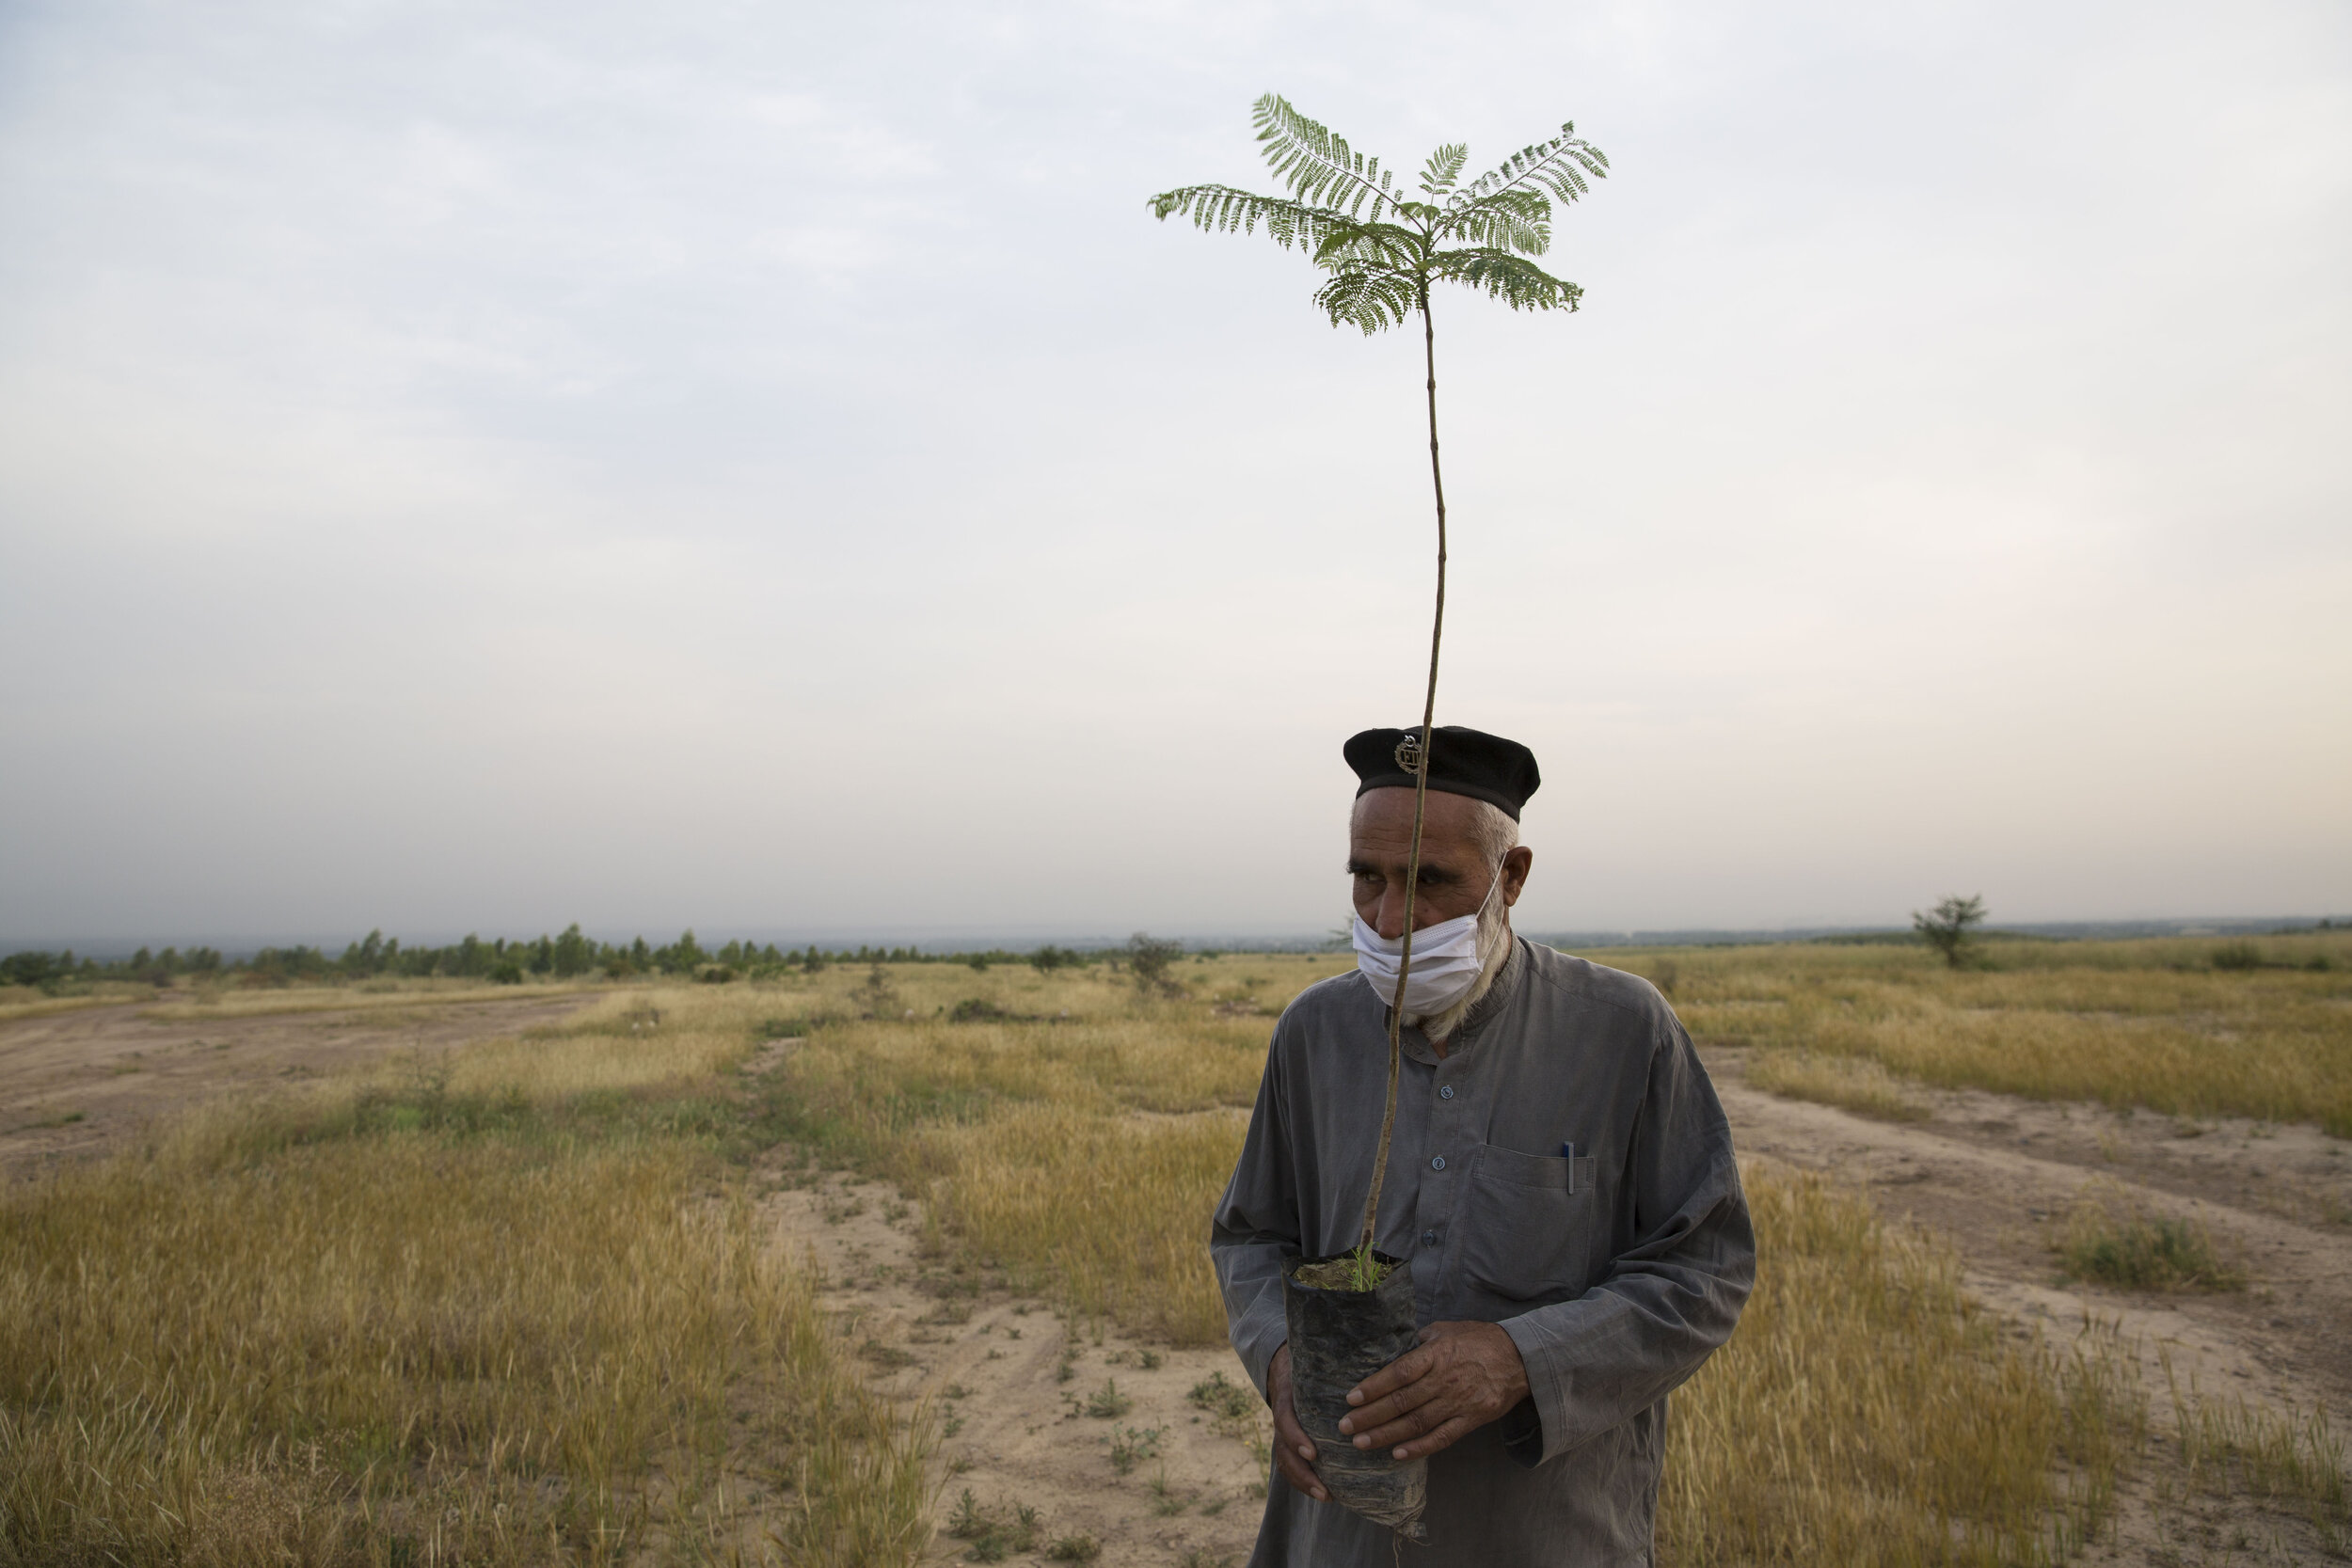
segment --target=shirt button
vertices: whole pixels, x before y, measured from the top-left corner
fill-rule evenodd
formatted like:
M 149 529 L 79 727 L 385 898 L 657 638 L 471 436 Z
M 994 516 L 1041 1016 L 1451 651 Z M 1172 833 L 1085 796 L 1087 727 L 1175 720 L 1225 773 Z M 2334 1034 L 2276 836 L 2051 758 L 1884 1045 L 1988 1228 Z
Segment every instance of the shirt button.
M 1434 1170 L 1442 1171 L 1445 1167 L 1445 1160 L 1441 1155 L 1432 1158 L 1431 1164 Z
M 1422 1243 L 1426 1246 L 1436 1245 L 1438 1239 L 1438 1233 L 1434 1228 L 1423 1232 L 1422 1238 Z
M 1454 1096 L 1454 1090 L 1453 1085 L 1447 1085 L 1440 1087 L 1439 1092 L 1439 1098 L 1446 1100 L 1452 1100 Z

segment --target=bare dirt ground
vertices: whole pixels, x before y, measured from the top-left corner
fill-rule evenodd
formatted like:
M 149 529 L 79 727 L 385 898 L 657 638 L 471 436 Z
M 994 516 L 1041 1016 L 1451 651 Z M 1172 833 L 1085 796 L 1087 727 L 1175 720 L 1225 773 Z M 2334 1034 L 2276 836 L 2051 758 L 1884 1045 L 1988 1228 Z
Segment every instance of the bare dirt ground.
M 1009 1524 L 1024 1505 L 1036 1513 L 1039 1549 L 1065 1537 L 1090 1535 L 1104 1565 L 1241 1562 L 1255 1538 L 1264 1470 L 1243 1435 L 1187 1400 L 1188 1390 L 1216 1372 L 1249 1391 L 1239 1363 L 1227 1349 L 1176 1350 L 1141 1344 L 1106 1328 L 1064 1320 L 984 1270 L 958 1277 L 923 1251 L 920 1215 L 886 1185 L 831 1173 L 812 1186 L 774 1191 L 762 1201 L 782 1244 L 823 1270 L 823 1301 L 867 1364 L 876 1386 L 909 1402 L 928 1400 L 943 1434 L 938 1462 L 940 1528 L 923 1560 L 954 1561 L 970 1548 L 946 1529 L 963 1493 Z M 1113 1443 L 1148 1449 L 1124 1474 L 1114 1465 Z M 1253 1408 L 1255 1430 L 1268 1430 Z
M 1200 1568 L 1245 1561 L 1256 1536 L 1267 1463 L 1270 1424 L 1236 1357 L 1226 1347 L 1183 1350 L 1138 1342 L 1104 1324 L 1066 1319 L 988 1266 L 958 1270 L 925 1243 L 922 1210 L 884 1182 L 800 1167 L 798 1152 L 782 1148 L 765 1165 L 762 1208 L 780 1247 L 821 1271 L 821 1300 L 866 1365 L 874 1386 L 911 1405 L 927 1404 L 942 1436 L 935 1464 L 939 1527 L 922 1560 L 954 1562 L 973 1548 L 950 1530 L 962 1498 L 1009 1525 L 1033 1509 L 1038 1552 L 1075 1536 L 1093 1540 L 1103 1566 L 1188 1564 Z M 1246 1415 L 1227 1421 L 1188 1397 L 1197 1385 L 1219 1375 L 1248 1395 Z M 772 1068 L 798 1041 L 771 1041 L 750 1069 Z M 1114 1447 L 1133 1453 L 1122 1469 Z
M 0 1024 L 0 1180 L 35 1175 L 61 1161 L 87 1157 L 120 1143 L 152 1119 L 217 1098 L 358 1067 L 392 1052 L 442 1050 L 561 1019 L 591 999 L 571 995 L 378 1008 L 175 1021 L 149 1019 L 145 1003 L 63 1012 Z

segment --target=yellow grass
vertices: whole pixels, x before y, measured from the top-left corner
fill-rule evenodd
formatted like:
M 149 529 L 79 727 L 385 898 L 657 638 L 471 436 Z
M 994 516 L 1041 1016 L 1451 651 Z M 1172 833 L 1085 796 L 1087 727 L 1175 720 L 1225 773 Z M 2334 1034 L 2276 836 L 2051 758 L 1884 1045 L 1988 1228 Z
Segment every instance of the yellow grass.
M 931 1218 L 973 1250 L 1049 1289 L 1070 1307 L 1181 1344 L 1216 1344 L 1225 1335 L 1222 1307 L 1205 1265 L 1206 1219 L 1230 1173 L 1263 1068 L 1271 1016 L 1219 1013 L 1213 998 L 1259 999 L 1273 1012 L 1308 983 L 1346 966 L 1346 959 L 1251 957 L 1181 967 L 1198 1000 L 1143 999 L 1116 978 L 903 967 L 892 976 L 893 1018 L 818 1023 L 771 1081 L 792 1132 L 861 1161 L 929 1200 Z M 866 976 L 830 974 L 804 987 L 810 1015 L 854 1008 Z M 976 999 L 1040 1021 L 954 1024 L 943 1019 L 957 1002 Z
M 1757 1056 L 1747 1069 L 1748 1083 L 1772 1093 L 1826 1103 L 1885 1120 L 1919 1120 L 1931 1113 L 1884 1066 L 1867 1058 L 1820 1055 L 1808 1051 L 1769 1051 Z
M 503 1002 L 547 998 L 599 989 L 586 982 L 531 982 L 516 985 L 488 985 L 472 981 L 428 979 L 376 979 L 358 985 L 326 985 L 251 990 L 203 984 L 187 992 L 177 989 L 144 1010 L 143 1016 L 161 1021 L 190 1022 L 327 1011 L 372 1013 L 467 1003 Z M 156 994 L 149 988 L 141 988 L 143 997 Z
M 580 1116 L 613 1081 L 609 1039 L 580 1030 L 580 1071 L 565 1076 L 563 1039 L 509 1047 L 496 1118 L 469 1119 L 465 1065 L 185 1123 L 158 1148 L 0 1192 L 0 1565 L 96 1562 L 509 1563 L 707 1560 L 879 1563 L 908 1562 L 929 1534 L 923 1435 L 866 1391 L 819 1317 L 805 1273 L 766 1250 L 738 1184 L 695 1138 L 666 1133 L 652 1114 L 606 1125 Z M 635 1081 L 691 1090 L 719 1051 L 683 1030 Z
M 866 1397 L 814 1318 L 805 1278 L 760 1254 L 728 1164 L 782 1140 L 889 1176 L 926 1200 L 940 1243 L 1002 1265 L 1075 1311 L 1178 1343 L 1215 1343 L 1224 1329 L 1205 1251 L 1207 1215 L 1237 1149 L 1275 1013 L 1305 983 L 1348 967 L 1347 957 L 1234 957 L 1177 966 L 1186 997 L 1142 999 L 1117 975 L 902 965 L 727 986 L 615 987 L 560 1025 L 445 1055 L 416 1055 L 306 1098 L 191 1123 L 147 1153 L 7 1194 L 0 1224 L 0 1564 L 67 1561 L 95 1545 L 129 1560 L 342 1561 L 575 1561 L 723 1559 L 906 1562 L 926 1528 L 919 1439 Z M 1679 1396 L 1661 1524 L 1661 1562 L 1981 1562 L 2062 1558 L 2098 1520 L 2116 1475 L 2141 1448 L 2146 1404 L 2109 1346 L 2042 1348 L 2008 1338 L 1962 1296 L 1949 1253 L 1878 1224 L 1862 1196 L 1771 1168 L 1750 1171 L 1762 1251 L 1757 1292 L 1738 1337 Z M 2343 978 L 2337 972 L 2162 970 L 2104 949 L 1955 974 L 1900 949 L 1786 947 L 1675 953 L 1677 999 L 1701 1036 L 1763 1044 L 1760 1061 L 1821 1093 L 1907 1104 L 1895 1076 L 2218 1095 L 2266 1084 L 2285 1114 L 2314 1115 L 2334 1083 Z M 2185 1064 L 2170 1081 L 2144 1071 L 2167 1029 L 2242 1046 L 2238 1076 Z M 2280 1067 L 2298 1028 L 2320 1043 L 2300 1079 Z M 733 1073 L 763 1042 L 791 1039 L 756 1078 Z M 2247 1433 L 2216 1426 L 2208 1451 L 2253 1452 Z M 2054 1066 L 2049 1040 L 2071 1028 L 2083 1053 Z
M 2343 1525 L 2352 1514 L 2352 1486 L 2347 1485 L 2345 1444 L 2335 1434 L 2325 1407 L 2280 1412 L 2250 1405 L 2240 1396 L 2211 1398 L 2199 1392 L 2194 1376 L 2184 1390 L 2169 1351 L 2159 1353 L 2173 1415 L 2175 1443 L 2185 1472 L 2185 1486 L 2224 1494 L 2234 1486 L 2270 1500 L 2302 1505 L 2323 1545 L 2338 1558 L 2352 1554 Z
M 0 988 L 0 1024 L 24 1020 L 148 1000 L 155 995 L 154 988 L 142 983 L 123 982 L 103 982 L 93 986 L 87 993 L 52 997 L 31 988 L 11 987 Z
M 1895 1074 L 1944 1086 L 1972 1086 L 2033 1098 L 2091 1101 L 2189 1116 L 2229 1115 L 2318 1123 L 2339 1136 L 2352 1136 L 2352 931 L 2263 939 L 2255 945 L 2275 967 L 2248 972 L 2212 968 L 2213 941 L 1985 944 L 1986 969 L 1953 971 L 1920 948 L 1799 944 L 1595 955 L 1645 974 L 1673 966 L 1676 1006 L 1699 1039 L 1873 1061 Z
M 2010 1341 L 1961 1293 L 1958 1262 L 1947 1247 L 1883 1227 L 1861 1195 L 1835 1190 L 1818 1176 L 1751 1166 L 1745 1176 L 1759 1239 L 1758 1282 L 1736 1335 L 1676 1397 L 1659 1523 L 1661 1564 L 1842 1563 L 2009 1563 L 2058 1555 L 2096 1528 L 2117 1477 L 2145 1433 L 2145 1401 L 2112 1346 L 2091 1338 L 2071 1354 Z

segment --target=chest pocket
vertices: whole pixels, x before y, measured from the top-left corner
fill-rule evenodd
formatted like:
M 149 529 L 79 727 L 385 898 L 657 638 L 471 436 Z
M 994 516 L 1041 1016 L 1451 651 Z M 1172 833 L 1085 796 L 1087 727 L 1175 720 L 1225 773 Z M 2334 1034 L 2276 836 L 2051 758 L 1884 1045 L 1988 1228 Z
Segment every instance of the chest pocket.
M 1473 1290 L 1512 1302 L 1543 1303 L 1572 1299 L 1588 1288 L 1588 1261 L 1597 1209 L 1592 1157 L 1546 1157 L 1484 1145 L 1470 1175 L 1462 1221 L 1461 1268 Z

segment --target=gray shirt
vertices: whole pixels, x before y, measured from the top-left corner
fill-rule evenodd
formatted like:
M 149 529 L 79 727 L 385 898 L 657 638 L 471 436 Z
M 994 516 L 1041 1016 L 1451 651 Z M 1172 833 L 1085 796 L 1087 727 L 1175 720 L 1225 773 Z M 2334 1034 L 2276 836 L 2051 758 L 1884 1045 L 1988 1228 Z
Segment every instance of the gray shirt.
M 1425 1546 L 1404 1543 L 1397 1562 L 1496 1567 L 1649 1563 L 1668 1393 L 1729 1337 L 1754 1279 L 1754 1240 L 1725 1118 L 1682 1025 L 1647 981 L 1521 941 L 1439 1059 L 1418 1029 L 1406 1028 L 1396 1120 L 1376 1245 L 1411 1262 L 1419 1320 L 1498 1322 L 1522 1354 L 1531 1399 L 1430 1459 Z M 1235 1350 L 1263 1394 L 1269 1362 L 1286 1338 L 1279 1268 L 1285 1255 L 1327 1256 L 1353 1247 L 1358 1238 L 1385 1094 L 1386 1007 L 1359 974 L 1310 987 L 1278 1022 L 1246 1145 L 1213 1223 L 1212 1248 Z M 1295 1492 L 1274 1473 L 1252 1568 L 1389 1568 L 1396 1537 L 1357 1514 Z

